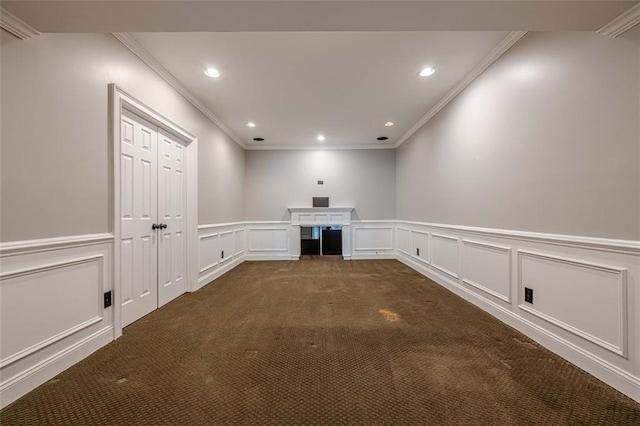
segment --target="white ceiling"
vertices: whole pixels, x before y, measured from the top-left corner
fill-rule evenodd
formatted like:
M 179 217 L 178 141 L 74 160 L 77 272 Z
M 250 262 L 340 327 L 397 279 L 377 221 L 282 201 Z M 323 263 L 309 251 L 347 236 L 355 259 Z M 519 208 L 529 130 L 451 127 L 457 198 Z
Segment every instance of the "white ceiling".
M 316 135 L 326 135 L 326 146 L 391 146 L 446 94 L 506 36 L 507 32 L 320 32 L 254 33 L 136 33 L 131 35 L 209 109 L 247 146 L 294 147 L 317 144 Z M 430 77 L 418 77 L 417 72 L 424 66 L 433 66 L 438 71 Z M 219 79 L 208 78 L 203 71 L 208 67 L 216 67 L 222 75 Z M 256 122 L 256 128 L 245 127 L 248 121 Z M 263 137 L 265 142 L 253 142 L 253 137 Z M 376 141 L 379 136 L 389 137 L 385 142 Z M 388 120 L 396 124 L 391 127 L 383 126 Z
M 349 147 L 390 147 L 404 139 L 464 87 L 520 36 L 507 31 L 595 31 L 638 3 L 634 1 L 600 0 L 350 0 L 346 1 L 324 0 L 166 0 L 158 1 L 62 0 L 26 1 L 2 0 L 1 7 L 33 27 L 32 32 L 130 32 L 134 42 L 150 53 L 178 82 L 173 86 L 184 86 L 196 104 L 240 143 L 250 148 L 272 148 L 317 146 L 316 137 L 319 133 L 326 135 L 324 146 Z M 223 74 L 219 80 L 212 80 L 202 73 L 207 66 L 215 66 Z M 432 77 L 418 78 L 417 71 L 426 65 L 436 67 L 437 71 Z M 244 125 L 251 119 L 258 126 L 251 130 Z M 388 136 L 388 142 L 377 142 L 378 136 Z M 123 39 L 131 37 L 122 33 L 118 38 L 131 48 Z M 253 137 L 264 137 L 265 142 L 253 142 Z M 392 127 L 383 127 L 389 119 L 396 124 Z

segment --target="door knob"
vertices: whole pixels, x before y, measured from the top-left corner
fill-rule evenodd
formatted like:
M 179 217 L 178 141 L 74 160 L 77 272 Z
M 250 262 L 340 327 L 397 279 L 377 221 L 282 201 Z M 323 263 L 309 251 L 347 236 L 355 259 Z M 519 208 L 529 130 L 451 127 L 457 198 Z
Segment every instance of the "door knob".
M 169 226 L 166 224 L 161 224 L 160 227 L 161 229 L 165 229 Z
M 152 226 L 152 230 L 161 229 L 162 229 L 162 224 L 153 224 Z

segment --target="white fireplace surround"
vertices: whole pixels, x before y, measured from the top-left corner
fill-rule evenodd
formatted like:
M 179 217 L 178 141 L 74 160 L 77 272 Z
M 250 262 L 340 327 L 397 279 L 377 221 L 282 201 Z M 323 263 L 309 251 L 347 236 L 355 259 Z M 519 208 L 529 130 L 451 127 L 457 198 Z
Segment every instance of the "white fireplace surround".
M 346 261 L 351 259 L 351 249 L 352 245 L 351 238 L 351 226 L 353 207 L 290 207 L 289 210 L 291 214 L 291 234 L 290 238 L 291 256 L 292 260 L 298 260 L 300 256 L 300 230 L 301 226 L 327 226 L 338 225 L 342 226 L 342 247 L 343 257 Z

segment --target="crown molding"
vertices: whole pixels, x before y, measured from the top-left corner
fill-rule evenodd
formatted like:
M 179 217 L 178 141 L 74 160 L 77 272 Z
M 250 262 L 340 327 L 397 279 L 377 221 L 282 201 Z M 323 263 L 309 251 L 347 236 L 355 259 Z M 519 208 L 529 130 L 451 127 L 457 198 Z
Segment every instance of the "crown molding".
M 385 150 L 391 150 L 396 148 L 390 145 L 356 144 L 334 145 L 326 145 L 319 143 L 311 145 L 276 145 L 272 144 L 262 145 L 249 145 L 244 149 L 249 150 L 322 150 L 328 151 L 329 150 L 372 150 L 376 149 Z
M 421 128 L 456 97 L 499 58 L 522 38 L 528 31 L 512 31 L 486 56 L 467 74 L 439 101 L 413 126 L 391 147 L 397 148 Z
M 238 136 L 225 126 L 217 116 L 208 108 L 174 76 L 165 68 L 145 49 L 128 33 L 111 33 L 114 37 L 139 58 L 188 101 L 194 106 L 242 148 L 247 149 L 247 147 Z
M 41 34 L 40 32 L 5 9 L 0 6 L 0 27 L 21 40 L 26 40 Z
M 639 3 L 611 21 L 597 31 L 598 33 L 612 37 L 617 37 L 640 23 L 640 3 Z

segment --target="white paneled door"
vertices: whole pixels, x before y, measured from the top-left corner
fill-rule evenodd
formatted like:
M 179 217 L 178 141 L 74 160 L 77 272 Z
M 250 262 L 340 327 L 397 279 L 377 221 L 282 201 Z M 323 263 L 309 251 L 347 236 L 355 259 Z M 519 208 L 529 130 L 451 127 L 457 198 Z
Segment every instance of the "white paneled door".
M 183 168 L 184 154 L 184 148 L 182 144 L 176 141 L 166 132 L 160 129 L 158 134 L 159 142 L 159 169 L 158 180 L 159 184 L 158 201 L 158 217 L 163 226 L 159 231 L 159 239 L 158 304 L 161 306 L 172 300 L 184 292 L 186 268 L 185 199 L 185 176 Z
M 184 217 L 186 206 L 184 168 L 184 147 L 161 129 L 127 110 L 123 110 L 121 125 L 120 204 L 121 219 L 120 270 L 122 314 L 122 325 L 126 326 L 180 295 L 185 291 L 186 249 Z

